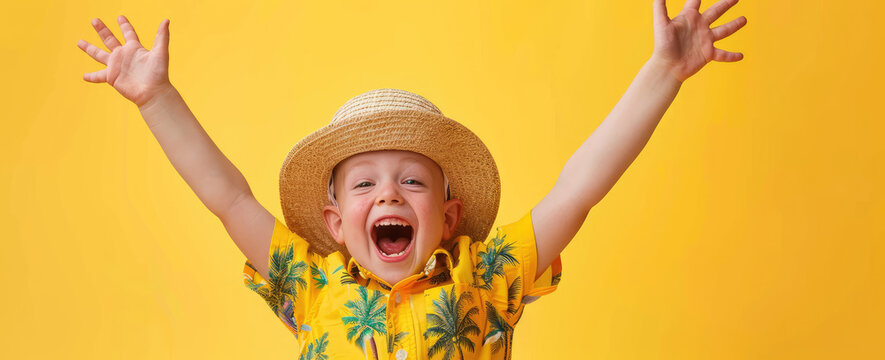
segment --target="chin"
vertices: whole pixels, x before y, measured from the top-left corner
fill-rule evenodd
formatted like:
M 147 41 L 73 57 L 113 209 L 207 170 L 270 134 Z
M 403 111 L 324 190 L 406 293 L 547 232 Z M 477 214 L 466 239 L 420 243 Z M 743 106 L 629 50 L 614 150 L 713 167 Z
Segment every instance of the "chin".
M 382 258 L 376 253 L 372 255 L 371 262 L 377 267 L 377 271 L 372 271 L 379 276 L 378 277 L 388 281 L 391 286 L 400 281 L 416 273 L 417 262 L 415 259 L 416 254 L 414 250 L 398 262 L 391 262 Z
M 383 276 L 378 276 L 392 286 L 409 276 L 409 274 L 397 274 L 399 275 Z

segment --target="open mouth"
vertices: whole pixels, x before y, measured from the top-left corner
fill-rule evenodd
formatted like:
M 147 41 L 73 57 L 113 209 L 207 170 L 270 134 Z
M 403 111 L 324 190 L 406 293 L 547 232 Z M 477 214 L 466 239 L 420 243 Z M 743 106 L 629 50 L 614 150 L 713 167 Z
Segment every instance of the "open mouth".
M 412 246 L 414 232 L 413 227 L 402 220 L 393 218 L 388 218 L 377 222 L 372 229 L 372 239 L 375 243 L 380 258 L 385 261 L 392 262 L 401 260 L 408 256 L 411 250 Z

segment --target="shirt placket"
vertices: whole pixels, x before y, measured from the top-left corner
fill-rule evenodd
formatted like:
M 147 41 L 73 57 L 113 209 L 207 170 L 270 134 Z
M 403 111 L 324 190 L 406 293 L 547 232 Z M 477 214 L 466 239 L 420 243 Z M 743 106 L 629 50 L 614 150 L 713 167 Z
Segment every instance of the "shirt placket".
M 383 281 L 354 261 L 351 274 L 366 280 L 374 280 L 379 287 L 385 290 L 389 289 L 387 295 L 387 301 L 388 317 L 386 326 L 388 335 L 393 338 L 393 349 L 387 349 L 392 359 L 400 360 L 415 359 L 427 359 L 423 333 L 421 329 L 421 316 L 426 316 L 426 311 L 423 299 L 423 290 L 428 286 L 427 282 L 437 268 L 439 251 L 436 251 L 429 259 L 421 273 L 412 275 L 390 287 Z M 396 334 L 404 331 L 409 332 L 411 336 L 406 336 L 402 343 L 395 342 Z M 391 345 L 391 341 L 387 341 L 387 345 Z M 442 255 L 448 256 L 447 252 Z
M 396 360 L 415 359 L 426 359 L 426 348 L 424 341 L 423 329 L 421 329 L 422 317 L 426 317 L 426 311 L 423 296 L 423 290 L 428 286 L 427 282 L 436 269 L 437 263 L 437 253 L 434 253 L 430 258 L 423 269 L 422 273 L 410 276 L 394 286 L 392 290 L 394 301 L 399 308 L 397 313 L 406 315 L 413 336 L 409 336 L 410 342 L 409 351 L 403 348 L 398 349 L 394 352 Z

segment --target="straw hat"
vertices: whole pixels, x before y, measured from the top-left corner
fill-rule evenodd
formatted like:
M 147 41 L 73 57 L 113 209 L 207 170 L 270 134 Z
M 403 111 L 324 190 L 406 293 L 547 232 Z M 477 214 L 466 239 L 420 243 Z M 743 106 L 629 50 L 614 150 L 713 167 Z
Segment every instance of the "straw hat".
M 459 123 L 443 115 L 440 110 L 425 98 L 407 91 L 395 89 L 376 89 L 353 97 L 338 109 L 329 124 L 312 133 L 293 146 L 283 164 L 280 175 L 280 190 L 283 213 L 288 227 L 298 235 L 310 242 L 312 251 L 322 255 L 327 255 L 336 251 L 349 255 L 344 246 L 336 243 L 326 227 L 322 215 L 322 208 L 330 203 L 328 193 L 330 176 L 335 165 L 354 154 L 379 150 L 402 150 L 415 152 L 428 157 L 439 165 L 448 179 L 451 198 L 460 198 L 463 204 L 462 217 L 452 237 L 444 247 L 448 248 L 456 237 L 466 234 L 473 241 L 482 241 L 488 234 L 496 217 L 500 196 L 500 180 L 495 162 L 488 149 L 474 133 Z

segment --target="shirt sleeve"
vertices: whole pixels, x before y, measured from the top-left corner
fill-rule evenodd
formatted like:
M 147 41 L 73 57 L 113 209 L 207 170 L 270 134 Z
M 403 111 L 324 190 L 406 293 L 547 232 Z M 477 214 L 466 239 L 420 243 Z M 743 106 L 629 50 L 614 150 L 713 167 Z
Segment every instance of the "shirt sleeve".
M 316 297 L 314 282 L 316 281 L 311 275 L 311 269 L 317 269 L 322 258 L 318 255 L 308 251 L 309 243 L 288 229 L 280 220 L 275 218 L 275 223 L 268 255 L 269 279 L 265 279 L 247 259 L 243 271 L 245 286 L 262 297 L 273 312 L 296 338 L 305 319 L 309 306 Z
M 561 259 L 559 255 L 539 276 L 537 272 L 537 251 L 530 211 L 514 223 L 497 227 L 485 242 L 478 254 L 476 261 L 481 284 L 491 284 L 490 288 L 493 307 L 497 309 L 499 315 L 512 325 L 516 324 L 521 316 L 524 306 L 556 290 L 561 277 Z

